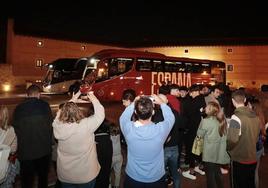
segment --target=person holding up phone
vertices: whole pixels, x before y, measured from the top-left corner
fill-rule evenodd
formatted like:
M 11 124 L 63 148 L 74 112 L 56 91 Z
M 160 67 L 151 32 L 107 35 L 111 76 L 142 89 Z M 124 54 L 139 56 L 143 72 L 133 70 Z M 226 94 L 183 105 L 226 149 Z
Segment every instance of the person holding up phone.
M 84 187 L 94 188 L 95 184 L 96 178 L 100 170 L 100 166 L 98 161 L 97 156 L 94 132 L 100 126 L 104 119 L 105 115 L 104 108 L 102 105 L 92 92 L 87 92 L 87 98 L 92 102 L 94 109 L 94 114 L 88 117 L 85 117 L 79 107 L 75 104 L 79 99 L 81 93 L 79 90 L 72 98 L 71 100 L 65 103 L 62 107 L 57 113 L 56 117 L 53 123 L 53 132 L 55 137 L 58 141 L 58 146 L 57 151 L 58 155 L 57 162 L 57 173 L 58 177 L 62 184 L 63 188 L 72 186 L 73 187 L 86 186 Z
M 135 101 L 128 106 L 120 117 L 120 124 L 121 130 L 126 140 L 128 147 L 126 174 L 124 183 L 124 187 L 133 188 L 145 186 L 155 188 L 162 188 L 166 187 L 165 177 L 164 156 L 164 151 L 163 146 L 168 135 L 174 124 L 175 120 L 174 116 L 169 106 L 157 95 L 152 95 L 154 99 L 154 103 L 152 101 L 148 96 L 140 96 L 136 97 Z M 154 104 L 156 104 L 160 105 L 163 114 L 164 120 L 158 123 L 151 122 L 152 115 L 154 114 Z M 138 120 L 132 120 L 131 117 L 134 111 Z

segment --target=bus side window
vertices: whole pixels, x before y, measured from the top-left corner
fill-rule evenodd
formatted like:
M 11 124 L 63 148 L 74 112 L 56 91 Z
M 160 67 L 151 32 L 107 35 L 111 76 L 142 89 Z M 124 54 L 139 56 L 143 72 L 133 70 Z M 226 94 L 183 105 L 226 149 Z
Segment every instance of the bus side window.
M 153 71 L 159 72 L 163 72 L 164 70 L 162 62 L 159 60 L 153 60 Z
M 151 60 L 147 59 L 137 59 L 137 61 L 136 70 L 141 71 L 152 71 L 153 67 L 152 66 Z
M 108 78 L 108 60 L 105 59 L 105 60 L 99 62 L 97 68 L 97 75 L 96 82 L 103 81 L 103 80 L 107 80 Z
M 122 74 L 127 72 L 127 71 L 131 70 L 131 69 L 133 65 L 133 59 L 127 58 L 123 58 L 119 57 L 121 58 L 115 58 L 110 60 L 109 67 L 109 77 L 118 76 Z
M 61 71 L 56 70 L 53 75 L 54 78 L 59 79 L 61 76 Z
M 118 63 L 115 59 L 111 59 L 110 63 L 109 64 L 109 77 L 116 76 L 118 73 Z

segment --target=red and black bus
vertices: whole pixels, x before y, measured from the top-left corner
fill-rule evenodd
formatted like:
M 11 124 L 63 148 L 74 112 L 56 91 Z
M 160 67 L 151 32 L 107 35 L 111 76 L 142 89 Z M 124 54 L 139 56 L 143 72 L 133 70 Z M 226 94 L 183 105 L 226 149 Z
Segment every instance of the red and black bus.
M 96 71 L 96 80 L 93 89 L 96 96 L 102 100 L 120 100 L 124 90 L 130 88 L 135 90 L 137 94 L 142 94 L 149 95 L 157 92 L 162 83 L 172 83 L 188 87 L 194 84 L 208 84 L 213 85 L 217 83 L 226 83 L 226 76 L 225 63 L 220 61 L 186 58 L 166 56 L 166 55 L 158 53 L 116 49 L 106 49 L 98 52 L 91 56 L 86 58 L 82 58 L 76 62 L 73 72 L 75 75 L 80 75 L 79 79 L 83 80 L 86 76 L 93 71 Z M 53 82 L 53 76 L 56 72 L 60 72 L 63 70 L 57 70 L 51 65 L 49 70 L 51 73 L 50 79 L 46 78 L 47 82 L 44 86 L 44 92 L 50 92 L 59 93 L 68 92 L 68 90 L 71 86 L 70 83 L 74 83 L 78 78 L 71 80 L 72 76 L 70 73 L 70 79 L 66 79 L 66 73 L 65 75 L 65 79 L 57 78 L 58 82 L 57 83 Z M 75 70 L 75 67 L 80 67 L 80 69 Z M 57 73 L 57 77 L 62 74 Z M 69 85 L 63 85 L 68 82 Z

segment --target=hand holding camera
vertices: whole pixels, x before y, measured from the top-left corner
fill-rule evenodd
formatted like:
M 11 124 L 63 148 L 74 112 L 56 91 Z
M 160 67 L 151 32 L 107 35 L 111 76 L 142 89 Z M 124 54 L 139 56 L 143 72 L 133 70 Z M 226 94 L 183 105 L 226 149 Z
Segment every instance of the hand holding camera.
M 152 96 L 154 100 L 154 103 L 160 105 L 164 103 L 167 103 L 167 99 L 166 99 L 165 95 L 157 95 L 153 94 Z
M 83 94 L 87 94 L 86 95 L 82 95 L 82 94 L 80 90 L 76 93 L 75 93 L 69 101 L 71 102 L 78 103 L 86 103 L 91 102 L 91 99 L 96 98 L 94 94 L 93 95 L 93 91 L 87 90 L 87 92 Z
M 147 97 L 155 104 L 156 104 L 160 105 L 164 103 L 168 103 L 168 101 L 165 95 L 159 94 L 160 95 L 153 94 L 151 95 L 146 95 L 143 97 Z M 140 98 L 135 97 L 138 99 Z
M 80 90 L 81 94 L 86 94 L 91 91 L 92 87 L 92 86 L 86 83 L 80 86 Z

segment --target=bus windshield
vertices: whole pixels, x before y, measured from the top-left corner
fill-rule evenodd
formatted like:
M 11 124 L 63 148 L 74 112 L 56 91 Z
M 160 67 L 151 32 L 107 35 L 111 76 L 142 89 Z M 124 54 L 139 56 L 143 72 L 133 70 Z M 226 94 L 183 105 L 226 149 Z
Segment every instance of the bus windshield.
M 100 61 L 98 61 L 97 70 L 97 74 L 96 81 L 94 82 L 99 82 L 107 80 L 112 78 L 123 74 L 129 71 L 133 66 L 133 61 L 135 61 L 131 58 L 124 58 L 118 57 L 116 58 L 112 58 L 104 59 Z M 92 72 L 92 70 L 89 66 L 89 68 L 87 68 L 84 78 L 85 77 L 90 73 Z
M 74 81 L 82 79 L 85 68 L 87 63 L 87 59 L 85 58 L 78 59 L 76 58 L 61 58 L 63 59 L 58 59 L 55 61 L 51 63 L 46 65 L 48 69 L 43 81 L 43 88 L 49 85 L 67 83 L 63 86 L 62 86 L 65 91 L 69 81 L 70 85 L 74 82 Z M 56 92 L 60 92 L 59 90 Z

